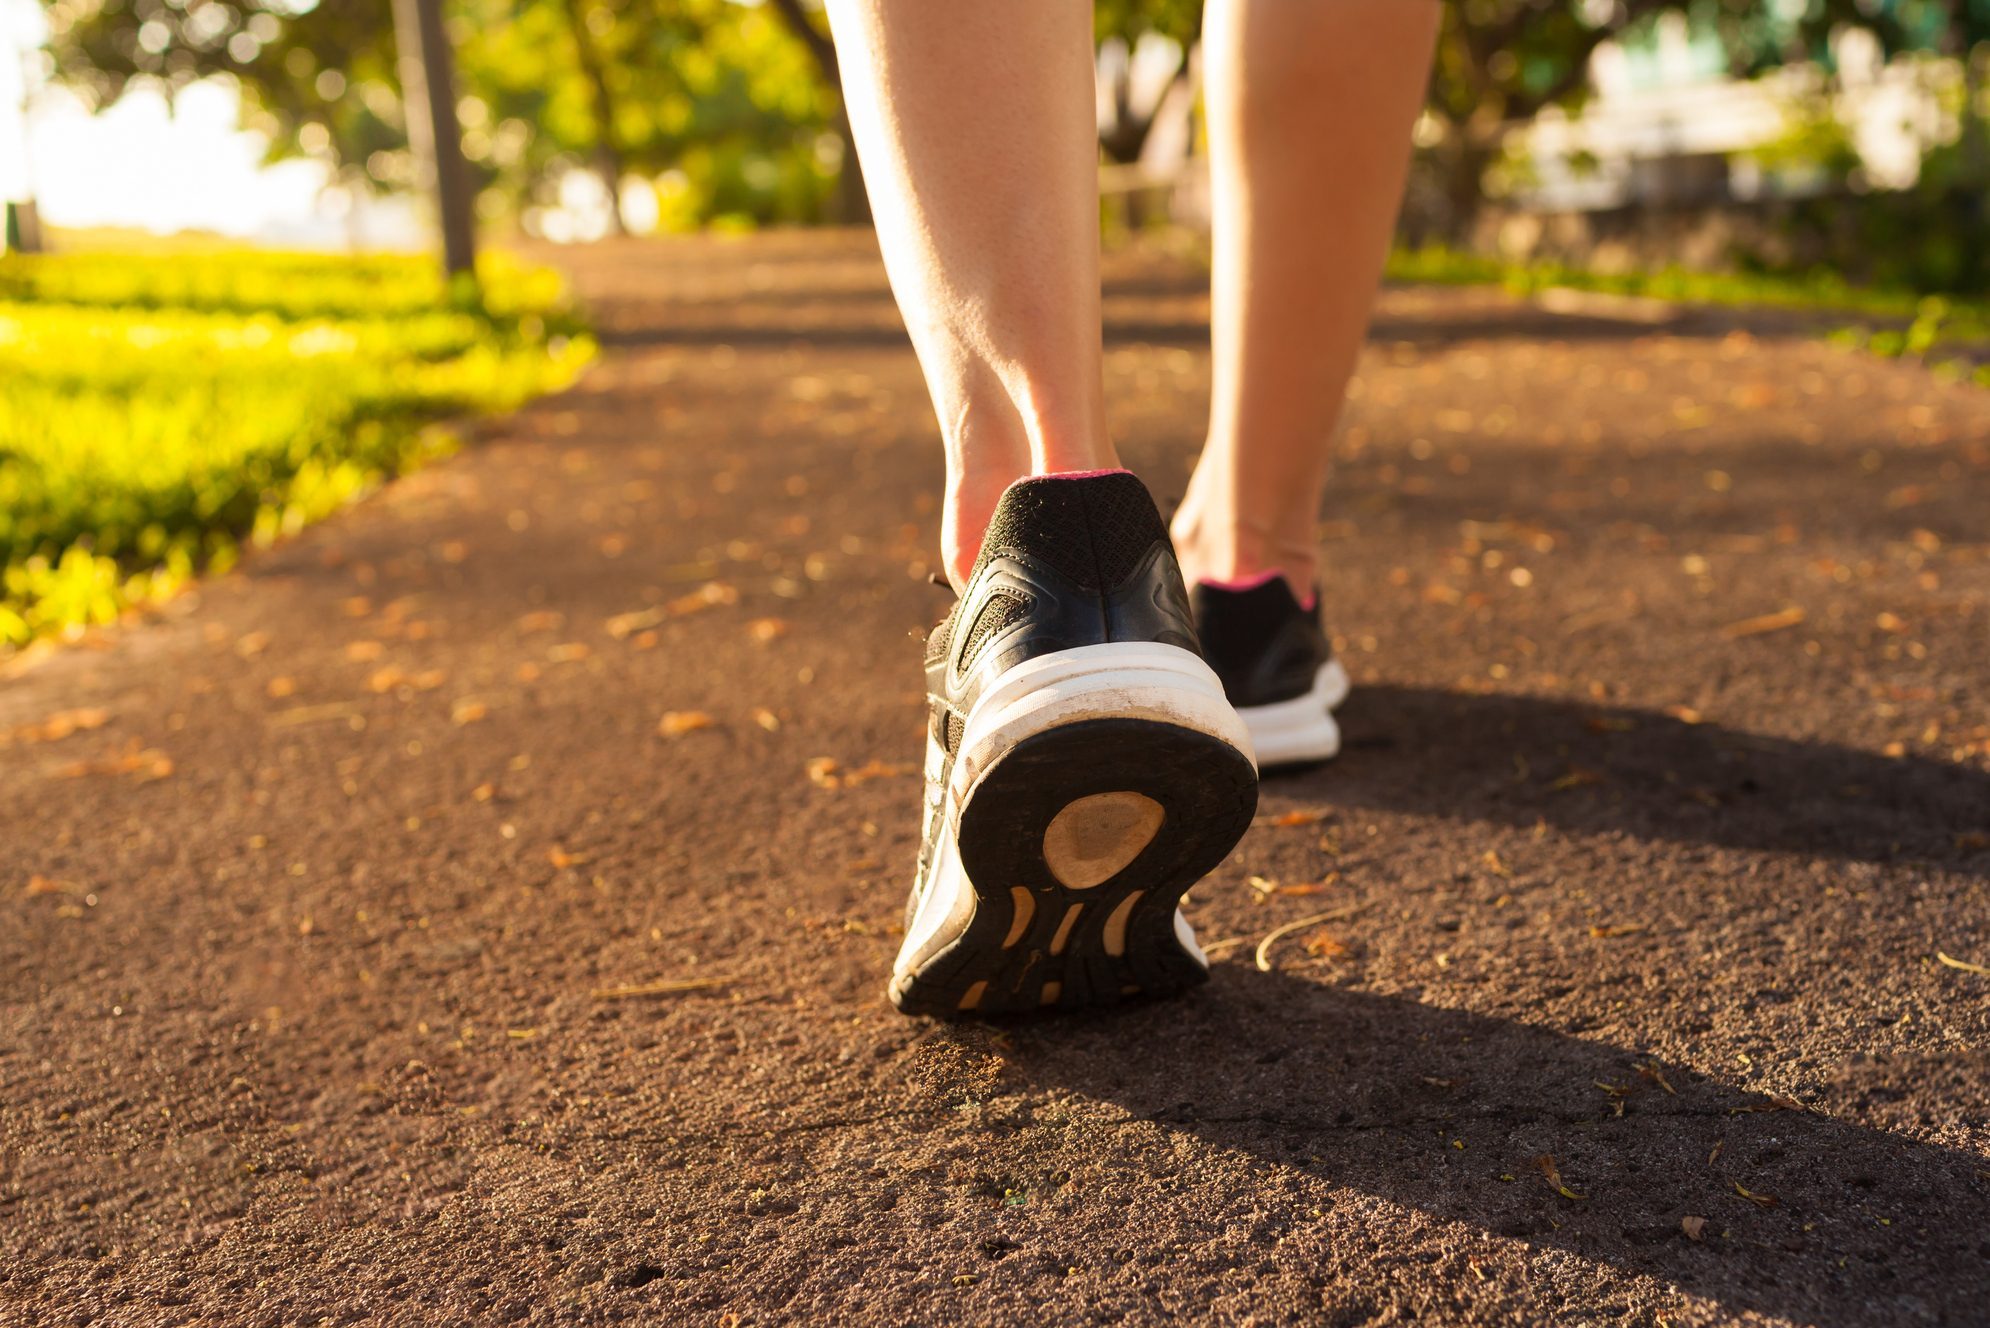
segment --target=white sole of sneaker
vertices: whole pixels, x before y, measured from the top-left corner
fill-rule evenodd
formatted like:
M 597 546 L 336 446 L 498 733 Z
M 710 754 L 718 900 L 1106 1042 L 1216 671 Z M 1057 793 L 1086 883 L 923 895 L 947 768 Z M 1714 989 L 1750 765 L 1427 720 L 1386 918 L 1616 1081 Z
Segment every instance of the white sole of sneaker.
M 1207 966 L 1176 906 L 1181 894 L 1222 860 L 1247 827 L 1257 791 L 1249 734 L 1208 666 L 1190 651 L 1154 643 L 1111 643 L 1057 652 L 1017 667 L 979 699 L 967 719 L 945 796 L 945 824 L 930 878 L 894 967 L 890 995 L 902 1009 L 923 1013 L 1002 1012 L 1109 1002 L 1136 993 L 1162 994 L 1201 980 Z
M 1341 733 L 1332 713 L 1348 696 L 1351 682 L 1341 662 L 1334 658 L 1321 667 L 1308 694 L 1291 700 L 1263 706 L 1242 708 L 1238 712 L 1248 730 L 1261 769 L 1320 762 L 1333 758 L 1341 748 Z

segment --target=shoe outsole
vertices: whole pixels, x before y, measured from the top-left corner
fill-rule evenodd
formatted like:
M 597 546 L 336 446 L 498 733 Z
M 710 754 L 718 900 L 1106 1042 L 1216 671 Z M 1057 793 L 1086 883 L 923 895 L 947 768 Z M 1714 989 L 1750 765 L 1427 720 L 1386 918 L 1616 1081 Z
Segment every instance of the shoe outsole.
M 1063 1010 L 1173 994 L 1206 980 L 1207 966 L 1177 932 L 1176 911 L 1182 895 L 1220 863 L 1248 829 L 1257 806 L 1257 774 L 1251 759 L 1234 744 L 1195 729 L 1142 718 L 1099 718 L 1058 725 L 1019 742 L 981 776 L 959 813 L 960 862 L 974 893 L 973 917 L 953 944 L 894 981 L 890 997 L 902 1012 L 957 1017 Z M 1066 883 L 1046 855 L 1046 831 L 1069 809 L 1058 839 L 1066 838 L 1072 816 L 1122 817 L 1131 802 L 1101 796 L 1131 793 L 1160 807 L 1159 824 L 1127 864 L 1103 880 L 1079 888 Z

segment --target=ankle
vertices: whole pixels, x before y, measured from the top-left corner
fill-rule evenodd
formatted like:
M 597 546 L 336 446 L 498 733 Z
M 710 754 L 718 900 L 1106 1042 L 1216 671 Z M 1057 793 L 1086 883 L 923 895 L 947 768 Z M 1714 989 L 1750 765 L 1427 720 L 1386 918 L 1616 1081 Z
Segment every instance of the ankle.
M 1298 529 L 1286 529 L 1230 516 L 1226 518 L 1209 515 L 1191 494 L 1179 509 L 1171 525 L 1171 534 L 1185 580 L 1190 584 L 1201 582 L 1228 588 L 1247 588 L 1276 575 L 1283 578 L 1299 602 L 1308 603 L 1317 582 L 1319 562 L 1310 521 Z
M 1102 457 L 1074 458 L 1075 465 L 1035 465 L 1019 468 L 979 468 L 948 479 L 941 538 L 942 565 L 947 578 L 957 591 L 963 590 L 977 560 L 986 529 L 1004 493 L 1015 481 L 1037 475 L 1076 475 L 1111 472 L 1122 469 L 1108 444 Z
M 1003 492 L 1026 471 L 1011 473 L 985 470 L 962 476 L 949 475 L 945 496 L 941 535 L 942 570 L 956 592 L 963 591 L 978 556 L 984 534 Z

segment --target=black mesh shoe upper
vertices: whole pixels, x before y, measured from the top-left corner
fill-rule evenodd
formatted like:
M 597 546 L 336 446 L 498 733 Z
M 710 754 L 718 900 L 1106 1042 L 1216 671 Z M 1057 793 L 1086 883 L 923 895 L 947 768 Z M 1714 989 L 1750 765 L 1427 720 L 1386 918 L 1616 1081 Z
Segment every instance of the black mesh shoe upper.
M 935 736 L 947 733 L 947 715 L 963 716 L 988 681 L 1028 659 L 1059 650 L 1118 641 L 1157 641 L 1199 653 L 1188 601 L 1165 525 L 1144 485 L 1131 473 L 1116 471 L 1092 475 L 1038 477 L 1019 481 L 1006 491 L 991 520 L 962 600 L 928 640 L 928 689 L 935 702 Z
M 925 654 L 935 764 L 928 767 L 929 807 L 920 870 L 922 886 L 944 818 L 944 808 L 932 795 L 948 781 L 974 701 L 1003 674 L 1033 658 L 1063 650 L 1115 642 L 1159 642 L 1199 653 L 1188 599 L 1165 525 L 1144 485 L 1130 473 L 1117 471 L 1086 475 L 1037 477 L 1016 482 L 1006 491 L 993 516 L 968 584 L 956 607 L 929 637 Z
M 1317 601 L 1310 610 L 1299 603 L 1283 576 L 1274 576 L 1260 584 L 1236 591 L 1197 582 L 1189 596 L 1203 655 L 1223 683 L 1231 704 L 1241 709 L 1292 700 L 1308 693 L 1320 671 L 1332 658 L 1332 647 L 1320 623 Z

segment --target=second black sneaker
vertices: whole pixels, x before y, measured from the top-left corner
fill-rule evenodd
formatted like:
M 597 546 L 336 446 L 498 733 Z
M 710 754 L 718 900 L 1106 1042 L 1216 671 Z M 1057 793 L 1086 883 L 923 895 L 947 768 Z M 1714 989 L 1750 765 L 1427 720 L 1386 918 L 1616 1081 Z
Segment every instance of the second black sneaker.
M 929 640 L 926 662 L 930 704 L 924 839 L 889 996 L 903 1011 L 944 1015 L 1066 1008 L 1170 993 L 1205 979 L 1208 966 L 1177 903 L 1241 839 L 1255 812 L 1258 782 L 1247 731 L 1199 651 L 1186 594 L 1165 526 L 1143 484 L 1128 472 L 1025 478 L 1003 494 L 962 598 Z
M 1226 693 L 1247 726 L 1261 769 L 1326 761 L 1340 751 L 1340 733 L 1332 712 L 1348 696 L 1349 679 L 1321 625 L 1317 594 L 1302 606 L 1283 577 L 1273 574 L 1230 586 L 1198 581 L 1189 595 L 1203 655 L 1224 683 Z

